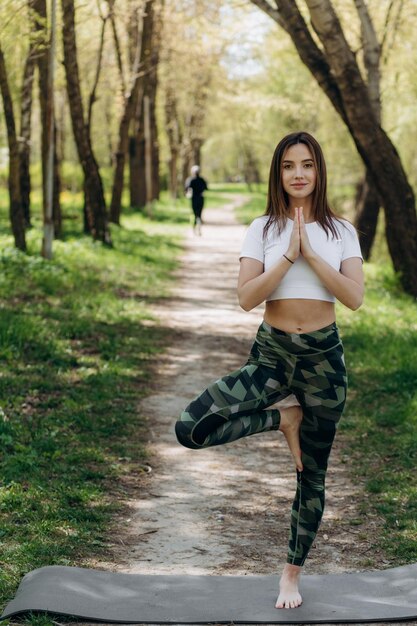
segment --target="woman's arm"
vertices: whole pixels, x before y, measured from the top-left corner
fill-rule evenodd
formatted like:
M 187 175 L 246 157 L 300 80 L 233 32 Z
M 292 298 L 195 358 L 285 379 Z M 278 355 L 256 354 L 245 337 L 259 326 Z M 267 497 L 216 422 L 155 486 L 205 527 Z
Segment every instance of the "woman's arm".
M 273 266 L 265 272 L 263 263 L 257 260 L 243 256 L 240 263 L 240 269 L 238 281 L 238 296 L 240 307 L 246 311 L 251 310 L 266 300 L 266 299 L 274 290 L 291 267 L 291 262 L 283 257 Z
M 281 257 L 278 262 L 265 272 L 263 263 L 257 260 L 246 257 L 242 257 L 241 262 L 238 283 L 238 297 L 240 306 L 246 311 L 251 310 L 266 300 L 266 299 L 277 287 L 290 268 L 292 264 L 300 254 L 300 233 L 298 215 L 296 215 L 288 249 L 284 256 Z
M 353 310 L 357 309 L 362 305 L 364 290 L 364 281 L 362 265 L 362 260 L 357 257 L 349 258 L 342 262 L 340 271 L 336 270 L 326 263 L 319 255 L 314 254 L 305 257 L 307 261 L 322 282 L 331 293 L 344 305 Z
M 299 215 L 301 247 L 301 253 L 325 286 L 342 304 L 353 310 L 357 309 L 362 305 L 364 290 L 364 280 L 362 262 L 361 258 L 357 257 L 353 257 L 342 261 L 340 271 L 334 270 L 324 259 L 314 252 L 309 241 L 305 226 L 302 207 L 298 209 Z

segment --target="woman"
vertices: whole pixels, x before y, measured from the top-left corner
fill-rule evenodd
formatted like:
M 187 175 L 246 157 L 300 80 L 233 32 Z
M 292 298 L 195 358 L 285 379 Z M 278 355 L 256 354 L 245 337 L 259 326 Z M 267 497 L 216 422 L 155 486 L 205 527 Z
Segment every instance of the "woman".
M 246 365 L 235 372 L 217 381 L 190 403 L 177 422 L 176 433 L 180 444 L 194 449 L 223 444 L 245 436 L 272 430 L 282 430 L 295 460 L 297 475 L 297 489 L 292 509 L 288 557 L 282 573 L 276 608 L 294 608 L 303 603 L 298 587 L 301 570 L 317 532 L 323 513 L 326 469 L 336 429 L 345 404 L 347 380 L 342 346 L 335 321 L 335 299 L 354 311 L 361 305 L 364 291 L 361 253 L 356 233 L 351 223 L 335 216 L 328 204 L 326 167 L 321 148 L 315 139 L 307 132 L 297 132 L 284 137 L 276 148 L 271 165 L 266 214 L 254 220 L 248 229 L 242 248 L 238 288 L 239 304 L 247 312 L 265 301 L 265 313 Z

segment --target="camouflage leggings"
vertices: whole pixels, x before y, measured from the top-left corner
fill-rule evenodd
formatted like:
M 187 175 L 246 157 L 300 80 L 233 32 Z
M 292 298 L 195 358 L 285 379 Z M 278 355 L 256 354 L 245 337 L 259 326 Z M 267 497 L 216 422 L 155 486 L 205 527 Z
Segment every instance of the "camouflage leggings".
M 246 365 L 212 384 L 188 405 L 176 425 L 176 433 L 179 443 L 189 448 L 198 449 L 227 443 L 249 435 L 278 429 L 280 421 L 279 410 L 266 408 L 291 394 L 295 395 L 302 408 L 303 416 L 300 435 L 302 453 L 303 471 L 297 473 L 297 488 L 291 515 L 291 527 L 287 562 L 297 565 L 303 565 L 317 532 L 323 514 L 325 490 L 325 477 L 328 460 L 336 429 L 345 404 L 347 381 L 342 344 L 335 324 L 307 334 L 286 333 L 263 322 L 260 326 Z

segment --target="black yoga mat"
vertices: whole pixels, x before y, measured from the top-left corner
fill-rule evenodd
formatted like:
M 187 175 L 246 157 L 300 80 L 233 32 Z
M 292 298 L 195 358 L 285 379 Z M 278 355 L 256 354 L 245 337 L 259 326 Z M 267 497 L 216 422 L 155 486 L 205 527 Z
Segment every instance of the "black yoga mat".
M 151 575 L 124 574 L 70 567 L 52 566 L 34 570 L 24 577 L 14 598 L 5 609 L 0 619 L 28 612 L 42 611 L 86 620 L 125 623 L 165 623 L 188 624 L 223 623 L 305 623 L 395 621 L 417 618 L 417 564 L 371 572 L 330 575 L 305 575 L 302 580 L 303 605 L 295 610 L 274 609 L 279 576 L 227 576 Z

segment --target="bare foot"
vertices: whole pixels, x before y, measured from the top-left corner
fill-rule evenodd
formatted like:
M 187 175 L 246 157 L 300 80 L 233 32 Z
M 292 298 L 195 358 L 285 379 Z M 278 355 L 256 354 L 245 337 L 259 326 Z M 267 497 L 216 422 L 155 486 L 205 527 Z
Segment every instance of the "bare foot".
M 303 469 L 303 465 L 301 459 L 301 452 L 299 434 L 302 417 L 302 411 L 300 406 L 293 406 L 291 407 L 279 409 L 281 418 L 280 423 L 279 430 L 282 431 L 287 441 L 288 446 L 295 462 L 297 470 L 301 472 Z
M 280 609 L 285 608 L 285 609 L 298 608 L 302 603 L 302 598 L 298 589 L 298 584 L 301 571 L 301 567 L 293 565 L 287 563 L 284 568 L 280 583 L 280 592 L 274 608 Z

